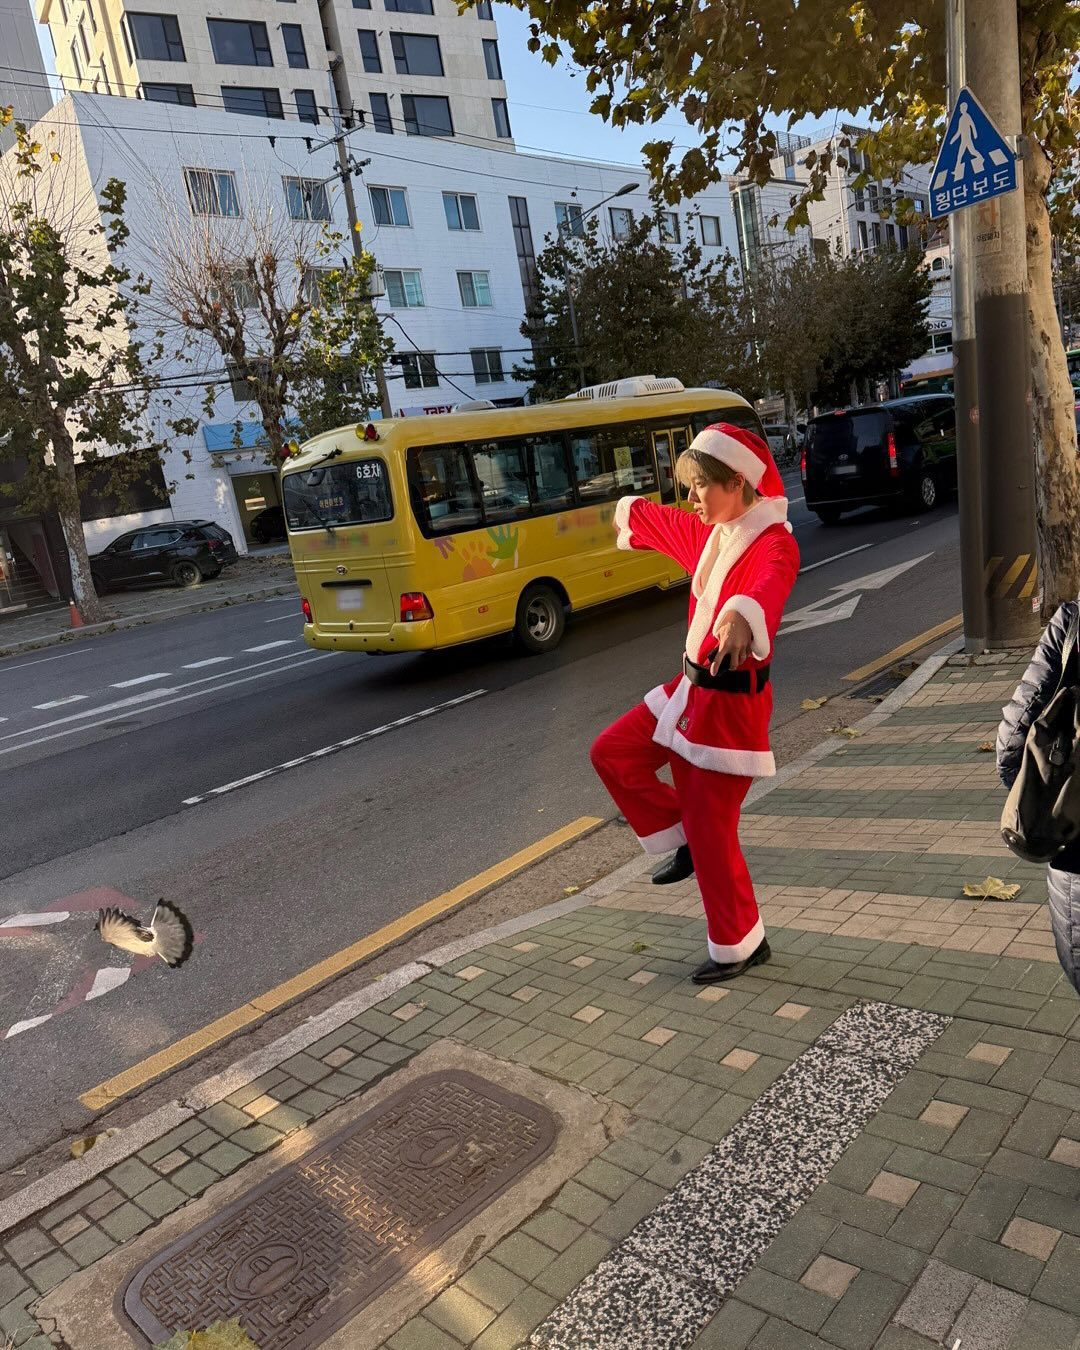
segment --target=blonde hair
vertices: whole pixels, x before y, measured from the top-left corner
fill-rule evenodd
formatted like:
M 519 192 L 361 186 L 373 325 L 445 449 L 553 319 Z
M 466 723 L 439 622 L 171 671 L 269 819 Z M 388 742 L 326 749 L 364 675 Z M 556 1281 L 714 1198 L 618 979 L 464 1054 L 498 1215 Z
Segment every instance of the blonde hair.
M 742 478 L 742 502 L 749 507 L 761 495 L 745 477 L 713 455 L 689 447 L 679 455 L 675 468 L 676 475 L 683 486 L 689 488 L 694 476 L 730 488 L 737 478 Z

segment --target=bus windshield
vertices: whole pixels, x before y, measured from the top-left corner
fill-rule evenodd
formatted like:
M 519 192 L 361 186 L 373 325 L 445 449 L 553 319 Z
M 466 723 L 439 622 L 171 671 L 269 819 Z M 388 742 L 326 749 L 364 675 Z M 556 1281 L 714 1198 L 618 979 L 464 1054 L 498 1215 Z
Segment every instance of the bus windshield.
M 317 529 L 331 526 L 373 523 L 390 520 L 393 516 L 392 497 L 385 464 L 376 458 L 356 461 L 332 463 L 285 475 L 283 479 L 283 497 L 289 530 Z

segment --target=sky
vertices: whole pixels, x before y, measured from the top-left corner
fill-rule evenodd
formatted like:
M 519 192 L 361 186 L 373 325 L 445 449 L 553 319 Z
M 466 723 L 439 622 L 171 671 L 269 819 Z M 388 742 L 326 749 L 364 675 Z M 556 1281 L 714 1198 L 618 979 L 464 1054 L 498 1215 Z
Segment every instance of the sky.
M 649 140 L 670 137 L 684 149 L 698 143 L 694 132 L 677 112 L 648 127 L 614 128 L 589 111 L 590 96 L 585 87 L 584 74 L 565 60 L 553 67 L 528 50 L 529 22 L 527 15 L 507 4 L 494 5 L 499 28 L 501 62 L 508 89 L 512 130 L 517 148 L 528 153 L 550 153 L 623 164 L 640 171 L 640 147 Z M 37 25 L 38 38 L 48 73 L 56 71 L 46 26 Z M 796 128 L 806 134 L 827 134 L 833 124 L 832 118 L 815 126 Z

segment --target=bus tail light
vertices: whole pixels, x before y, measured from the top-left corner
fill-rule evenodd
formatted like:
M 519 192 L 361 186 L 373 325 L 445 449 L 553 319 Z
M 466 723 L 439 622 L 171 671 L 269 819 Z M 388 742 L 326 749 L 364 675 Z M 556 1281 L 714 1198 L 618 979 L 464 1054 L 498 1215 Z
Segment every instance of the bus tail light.
M 308 624 L 313 624 L 313 615 L 310 603 L 307 598 L 302 598 L 302 611 L 305 623 Z
M 887 449 L 888 455 L 890 476 L 897 479 L 900 475 L 898 461 L 896 441 L 894 433 L 890 431 L 887 435 Z
M 406 593 L 401 596 L 400 603 L 400 618 L 403 623 L 415 622 L 433 619 L 433 610 L 426 596 L 422 593 Z

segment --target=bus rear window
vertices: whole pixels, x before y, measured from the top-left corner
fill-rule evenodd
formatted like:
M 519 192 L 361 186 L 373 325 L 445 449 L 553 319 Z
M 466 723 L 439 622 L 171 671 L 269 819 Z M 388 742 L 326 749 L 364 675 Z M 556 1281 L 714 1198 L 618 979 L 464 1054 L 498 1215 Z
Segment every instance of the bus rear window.
M 367 524 L 388 521 L 393 518 L 393 503 L 385 464 L 380 459 L 366 459 L 358 461 L 337 462 L 287 474 L 283 479 L 283 499 L 289 530 L 301 530 L 356 524 Z

